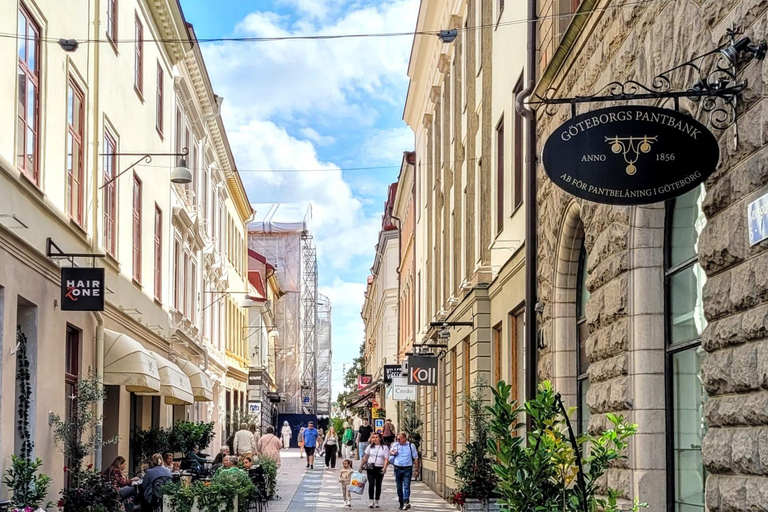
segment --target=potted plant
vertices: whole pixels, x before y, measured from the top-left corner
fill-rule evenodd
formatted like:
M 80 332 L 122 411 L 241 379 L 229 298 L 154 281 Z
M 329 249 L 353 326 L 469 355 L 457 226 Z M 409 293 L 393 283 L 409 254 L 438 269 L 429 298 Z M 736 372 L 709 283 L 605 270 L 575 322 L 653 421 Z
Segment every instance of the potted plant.
M 489 425 L 489 418 L 483 400 L 483 392 L 486 387 L 484 380 L 477 379 L 475 383 L 474 392 L 465 395 L 465 399 L 469 413 L 471 438 L 465 444 L 464 452 L 450 454 L 450 459 L 455 468 L 456 477 L 459 483 L 456 493 L 451 497 L 451 501 L 464 511 L 480 510 L 485 511 L 498 509 L 496 488 L 498 480 L 493 468 L 494 460 L 488 451 Z
M 12 463 L 4 475 L 3 482 L 12 492 L 11 505 L 13 512 L 31 512 L 52 507 L 52 503 L 45 501 L 50 484 L 51 478 L 44 474 L 38 474 L 43 464 L 39 458 L 31 459 L 34 444 L 30 430 L 30 398 L 32 391 L 30 381 L 30 364 L 27 354 L 27 339 L 19 326 L 17 330 L 16 377 L 19 391 L 17 417 L 17 429 L 21 442 L 20 455 L 12 455 Z
M 550 382 L 543 382 L 539 386 L 536 398 L 527 402 L 520 408 L 511 398 L 511 386 L 500 380 L 493 392 L 493 403 L 485 408 L 491 417 L 490 426 L 491 435 L 487 441 L 488 450 L 495 457 L 494 470 L 498 478 L 498 489 L 502 496 L 501 502 L 504 507 L 512 510 L 546 512 L 618 512 L 620 492 L 609 488 L 605 497 L 599 494 L 599 482 L 611 465 L 625 458 L 629 438 L 636 433 L 637 426 L 624 421 L 622 417 L 610 414 L 605 415 L 612 427 L 598 436 L 584 435 L 577 439 L 571 427 L 570 420 L 559 395 L 554 392 Z M 532 424 L 526 438 L 515 434 L 524 424 L 520 418 L 521 412 L 530 417 Z M 633 512 L 644 506 L 635 496 L 632 507 Z M 587 447 L 587 456 L 582 458 L 582 447 Z

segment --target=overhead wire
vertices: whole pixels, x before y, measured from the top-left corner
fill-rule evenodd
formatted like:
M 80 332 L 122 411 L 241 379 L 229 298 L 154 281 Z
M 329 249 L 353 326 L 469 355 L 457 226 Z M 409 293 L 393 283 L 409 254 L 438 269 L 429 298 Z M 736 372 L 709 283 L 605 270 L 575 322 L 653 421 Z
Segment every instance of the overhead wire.
M 229 42 L 252 43 L 287 41 L 352 39 L 401 37 L 408 36 L 438 36 L 442 31 L 438 30 L 424 31 L 416 31 L 365 33 L 330 34 L 271 36 L 252 36 L 209 38 L 174 38 L 142 39 L 146 43 L 208 43 Z M 620 4 L 601 7 L 581 12 L 553 14 L 534 18 L 526 18 L 469 27 L 456 28 L 457 32 L 466 32 L 498 27 L 530 23 L 548 19 L 555 19 L 576 17 L 604 11 L 650 4 L 658 0 L 632 0 Z M 121 44 L 134 44 L 136 39 L 74 39 L 80 44 L 100 43 Z M 36 38 L 41 42 L 52 43 L 59 43 L 60 39 L 72 39 L 65 37 L 61 38 L 50 36 Z M 10 33 L 0 32 L 0 38 L 19 39 L 26 39 L 28 37 Z

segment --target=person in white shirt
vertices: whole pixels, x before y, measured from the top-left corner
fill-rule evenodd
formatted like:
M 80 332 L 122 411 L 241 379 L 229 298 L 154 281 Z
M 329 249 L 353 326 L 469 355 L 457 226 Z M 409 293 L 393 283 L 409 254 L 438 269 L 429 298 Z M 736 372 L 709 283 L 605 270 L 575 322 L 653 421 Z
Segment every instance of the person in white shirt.
M 254 442 L 253 433 L 248 430 L 248 423 L 242 423 L 239 430 L 235 434 L 233 446 L 235 453 L 240 456 L 252 455 Z
M 365 470 L 367 473 L 369 484 L 368 492 L 370 501 L 369 508 L 379 508 L 379 501 L 382 490 L 382 485 L 389 461 L 390 454 L 388 446 L 382 444 L 381 437 L 379 433 L 373 433 L 370 439 L 370 443 L 364 452 L 364 456 L 361 461 L 359 471 Z
M 282 441 L 282 445 L 284 449 L 289 449 L 292 436 L 292 431 L 289 425 L 288 421 L 284 421 L 284 423 L 281 432 Z

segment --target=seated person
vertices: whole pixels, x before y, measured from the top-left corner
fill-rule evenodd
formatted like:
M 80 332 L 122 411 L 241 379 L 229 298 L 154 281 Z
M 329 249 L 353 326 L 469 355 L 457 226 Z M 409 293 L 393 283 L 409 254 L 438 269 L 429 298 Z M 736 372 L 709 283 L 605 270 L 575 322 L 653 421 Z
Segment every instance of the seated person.
M 227 472 L 242 471 L 237 467 L 238 463 L 238 459 L 237 456 L 224 456 L 222 467 L 218 469 L 217 474 L 223 472 Z
M 151 466 L 144 475 L 142 483 L 144 500 L 148 504 L 153 504 L 155 497 L 155 482 L 159 479 L 164 479 L 170 482 L 172 477 L 171 471 L 163 465 L 163 457 L 158 453 L 151 456 Z
M 120 495 L 121 499 L 126 502 L 125 506 L 126 510 L 132 509 L 131 498 L 136 494 L 136 490 L 132 485 L 138 478 L 129 479 L 125 477 L 126 461 L 124 457 L 118 456 L 113 462 L 102 474 L 106 478 L 115 485 Z
M 164 464 L 163 465 L 172 471 L 177 471 L 179 468 L 179 463 L 174 461 L 173 453 L 169 452 L 163 453 L 163 460 Z
M 224 457 L 229 456 L 229 447 L 225 445 L 221 447 L 219 452 L 213 461 L 213 468 L 212 468 L 214 472 L 222 466 L 223 461 Z

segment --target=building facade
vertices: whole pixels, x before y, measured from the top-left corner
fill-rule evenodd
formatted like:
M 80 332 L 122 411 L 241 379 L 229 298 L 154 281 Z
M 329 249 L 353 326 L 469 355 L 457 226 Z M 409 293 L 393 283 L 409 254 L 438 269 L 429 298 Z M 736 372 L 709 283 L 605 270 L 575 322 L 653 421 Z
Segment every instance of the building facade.
M 403 118 L 415 133 L 415 307 L 415 351 L 424 343 L 447 346 L 433 351 L 438 359 L 438 387 L 419 387 L 418 409 L 424 422 L 423 449 L 423 479 L 443 496 L 457 487 L 448 454 L 459 451 L 471 434 L 463 397 L 481 383 L 502 379 L 517 383 L 516 392 L 522 393 L 523 365 L 524 258 L 523 253 L 525 225 L 523 164 L 525 160 L 523 122 L 515 110 L 515 94 L 521 90 L 525 52 L 510 52 L 506 48 L 525 47 L 525 26 L 511 22 L 525 17 L 525 6 L 520 2 L 469 1 L 452 3 L 421 1 L 417 30 L 432 31 L 457 28 L 458 36 L 450 43 L 437 38 L 417 37 L 413 45 L 409 69 L 410 83 Z M 450 328 L 456 321 L 465 325 Z
M 762 161 L 766 154 L 765 140 L 759 135 L 766 104 L 761 94 L 765 83 L 763 62 L 750 62 L 739 76 L 749 83 L 737 101 L 737 127 L 716 130 L 699 104 L 683 99 L 679 109 L 706 124 L 720 139 L 720 165 L 702 187 L 664 203 L 632 207 L 599 205 L 576 199 L 553 185 L 538 166 L 539 302 L 544 306 L 539 319 L 542 334 L 538 360 L 538 375 L 550 379 L 578 410 L 578 428 L 597 432 L 605 426 L 605 413 L 619 412 L 638 425 L 638 434 L 631 442 L 627 467 L 611 469 L 607 484 L 650 504 L 650 510 L 751 510 L 765 508 L 761 442 L 766 423 L 763 413 L 765 352 L 764 274 L 765 242 L 749 245 L 746 207 L 768 184 Z M 755 41 L 765 38 L 766 6 L 752 1 L 710 2 L 659 2 L 611 7 L 612 2 L 584 0 L 563 7 L 563 2 L 541 1 L 538 6 L 541 17 L 537 46 L 541 48 L 537 93 L 563 97 L 596 94 L 609 82 L 631 80 L 650 85 L 658 74 L 731 42 L 727 31 L 734 26 Z M 552 117 L 537 109 L 538 149 L 554 129 L 571 115 L 568 107 L 552 109 Z M 691 87 L 690 76 L 676 77 L 672 89 Z M 660 107 L 675 108 L 671 101 L 645 102 Z
M 403 158 L 397 184 L 397 190 L 391 215 L 398 225 L 400 255 L 397 272 L 398 284 L 398 327 L 397 364 L 401 363 L 407 358 L 405 354 L 412 349 L 415 340 L 416 320 L 414 313 L 415 307 L 415 289 L 416 285 L 415 264 L 415 196 L 414 169 L 416 161 L 416 152 L 405 152 Z
M 228 318 L 211 319 L 207 291 L 245 291 L 245 225 L 251 213 L 218 113 L 219 98 L 214 95 L 193 32 L 176 2 L 111 1 L 93 4 L 25 1 L 2 4 L 3 31 L 18 36 L 0 50 L 0 66 L 13 71 L 0 80 L 5 119 L 0 130 L 0 328 L 3 369 L 0 408 L 6 421 L 0 437 L 0 469 L 4 471 L 18 448 L 14 417 L 17 339 L 25 339 L 32 370 L 32 435 L 45 472 L 53 476 L 52 494 L 62 487 L 64 461 L 47 426 L 49 410 L 66 418 L 73 386 L 88 373 L 102 373 L 108 397 L 103 406 L 105 437 L 120 436 L 120 443 L 105 447 L 95 466 L 110 464 L 117 454 L 131 459 L 131 429 L 170 425 L 176 419 L 222 422 L 228 361 L 224 356 L 225 339 L 242 340 L 242 332 L 235 329 L 236 313 L 242 315 L 239 303 Z M 60 267 L 93 265 L 105 269 L 105 310 L 93 313 L 60 311 Z M 170 175 L 179 160 L 180 148 L 188 148 L 187 165 L 195 178 L 189 186 L 171 185 Z M 74 52 L 56 43 L 59 38 L 107 41 L 103 44 L 81 43 Z M 228 214 L 231 227 L 218 229 L 216 207 Z M 99 257 L 59 258 L 51 254 L 59 251 Z M 179 386 L 170 385 L 170 376 L 178 376 Z M 96 357 L 101 345 L 105 356 Z
M 400 364 L 397 357 L 398 343 L 398 270 L 400 258 L 399 233 L 393 217 L 393 211 L 397 187 L 396 183 L 390 185 L 382 219 L 382 224 L 376 249 L 376 254 L 368 281 L 361 313 L 365 328 L 365 349 L 364 353 L 366 373 L 372 375 L 374 383 L 378 383 L 375 390 L 375 400 L 378 405 L 377 409 L 383 409 L 385 416 L 398 425 L 396 402 L 388 393 L 384 380 L 384 365 Z

